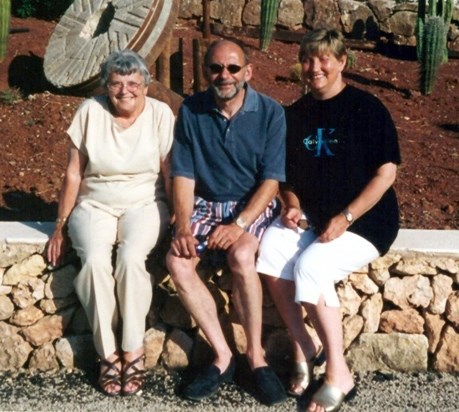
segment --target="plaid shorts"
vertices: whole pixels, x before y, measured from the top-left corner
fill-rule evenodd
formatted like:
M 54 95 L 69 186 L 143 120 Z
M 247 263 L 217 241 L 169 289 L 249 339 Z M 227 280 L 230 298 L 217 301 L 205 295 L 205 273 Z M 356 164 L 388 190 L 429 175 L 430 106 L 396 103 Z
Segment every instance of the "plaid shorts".
M 240 212 L 244 209 L 246 202 L 238 202 L 234 201 L 222 202 L 217 202 L 207 201 L 200 197 L 195 197 L 194 209 L 191 218 L 191 229 L 194 236 L 201 241 L 208 237 L 211 232 L 218 226 L 222 224 L 231 224 L 238 216 Z M 260 240 L 265 230 L 275 218 L 279 215 L 280 209 L 280 203 L 277 199 L 273 199 L 266 208 L 246 230 L 246 232 L 250 233 Z

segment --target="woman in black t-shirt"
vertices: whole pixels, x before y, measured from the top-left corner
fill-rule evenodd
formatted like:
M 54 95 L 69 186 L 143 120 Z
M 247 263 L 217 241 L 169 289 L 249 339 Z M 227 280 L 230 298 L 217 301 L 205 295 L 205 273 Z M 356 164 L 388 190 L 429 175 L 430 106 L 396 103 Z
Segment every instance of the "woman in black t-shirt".
M 282 187 L 283 213 L 266 232 L 261 242 L 257 269 L 263 275 L 271 294 L 292 338 L 295 361 L 289 392 L 293 395 L 301 395 L 310 383 L 313 363 L 317 361 L 322 346 L 327 362 L 324 382 L 314 394 L 307 411 L 335 411 L 355 393 L 354 380 L 343 355 L 343 336 L 339 301 L 334 285 L 354 271 L 387 252 L 398 232 L 398 207 L 393 185 L 400 156 L 396 130 L 389 113 L 377 98 L 345 83 L 342 74 L 347 62 L 347 54 L 342 35 L 334 30 L 317 29 L 306 34 L 300 47 L 299 56 L 304 80 L 310 92 L 286 109 L 287 123 L 287 183 Z M 316 343 L 306 331 L 301 308 L 297 303 L 304 306 L 322 344 Z

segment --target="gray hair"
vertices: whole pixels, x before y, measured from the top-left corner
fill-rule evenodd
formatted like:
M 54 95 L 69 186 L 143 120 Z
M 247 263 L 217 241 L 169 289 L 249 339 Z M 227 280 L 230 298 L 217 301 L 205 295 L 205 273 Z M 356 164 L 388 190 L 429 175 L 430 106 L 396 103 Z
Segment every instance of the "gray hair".
M 330 29 L 318 28 L 307 33 L 303 38 L 300 46 L 298 58 L 300 62 L 310 56 L 319 55 L 325 52 L 331 52 L 337 59 L 347 56 L 347 50 L 344 41 L 343 35 L 338 31 L 334 29 Z
M 100 66 L 101 71 L 100 76 L 100 82 L 104 89 L 107 85 L 110 74 L 115 73 L 122 75 L 127 75 L 138 72 L 144 77 L 144 85 L 149 85 L 151 78 L 147 65 L 143 58 L 133 51 L 125 48 L 125 50 L 117 51 L 111 53 Z

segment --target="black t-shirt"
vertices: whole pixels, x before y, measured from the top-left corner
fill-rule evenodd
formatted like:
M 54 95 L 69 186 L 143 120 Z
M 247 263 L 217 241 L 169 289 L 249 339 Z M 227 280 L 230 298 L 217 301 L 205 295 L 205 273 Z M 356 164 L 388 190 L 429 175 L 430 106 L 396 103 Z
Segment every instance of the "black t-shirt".
M 351 201 L 357 197 L 372 178 L 379 167 L 388 162 L 400 164 L 400 154 L 396 130 L 390 114 L 381 102 L 371 94 L 348 85 L 338 95 L 330 99 L 320 101 L 314 99 L 310 93 L 304 96 L 286 109 L 287 127 L 287 182 L 299 198 L 303 209 L 319 234 L 329 220 L 346 208 Z M 396 236 L 399 228 L 399 217 L 397 200 L 393 188 L 390 188 L 376 205 L 357 220 L 348 230 L 357 234 L 368 240 L 377 248 L 381 255 L 386 253 Z

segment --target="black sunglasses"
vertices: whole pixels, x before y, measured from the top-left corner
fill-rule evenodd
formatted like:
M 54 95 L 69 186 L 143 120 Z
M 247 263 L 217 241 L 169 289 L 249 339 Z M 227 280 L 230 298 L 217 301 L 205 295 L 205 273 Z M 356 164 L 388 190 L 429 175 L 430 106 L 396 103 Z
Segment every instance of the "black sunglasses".
M 240 66 L 235 64 L 230 64 L 226 66 L 221 64 L 213 63 L 215 64 L 208 64 L 207 66 L 212 73 L 215 74 L 221 74 L 225 68 L 227 69 L 230 74 L 235 74 L 239 72 L 244 66 Z

